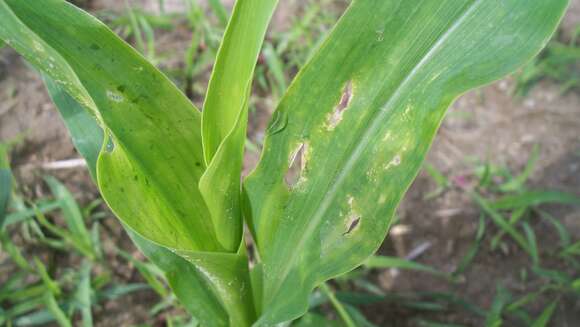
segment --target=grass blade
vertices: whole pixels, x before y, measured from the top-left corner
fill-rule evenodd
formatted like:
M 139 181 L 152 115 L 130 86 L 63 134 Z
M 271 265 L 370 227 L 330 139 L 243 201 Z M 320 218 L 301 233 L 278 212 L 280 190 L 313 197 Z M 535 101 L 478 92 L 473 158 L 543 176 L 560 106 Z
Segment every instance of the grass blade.
M 27 260 L 22 254 L 19 247 L 15 246 L 10 237 L 8 233 L 0 229 L 0 245 L 2 246 L 2 250 L 6 252 L 12 259 L 21 270 L 26 271 L 32 271 L 31 267 Z
M 135 266 L 140 273 L 142 277 L 146 280 L 149 285 L 161 298 L 165 298 L 169 295 L 163 283 L 158 280 L 160 272 L 153 269 L 150 265 L 140 261 L 134 258 L 128 253 L 119 249 L 117 253 L 126 260 Z
M 517 209 L 513 211 L 510 217 L 509 224 L 515 228 L 515 227 L 520 220 L 524 218 L 527 211 L 527 208 L 523 207 Z M 495 250 L 501 241 L 506 232 L 504 230 L 500 230 L 494 238 L 492 239 L 491 244 L 493 250 Z
M 530 250 L 530 254 L 532 258 L 533 263 L 536 267 L 540 265 L 540 258 L 538 250 L 537 239 L 533 230 L 525 221 L 522 225 L 526 235 L 527 241 L 529 245 Z
M 76 301 L 80 307 L 82 319 L 82 327 L 93 327 L 93 319 L 91 307 L 92 307 L 91 295 L 92 291 L 91 284 L 91 264 L 85 261 L 82 266 L 80 273 L 80 277 L 75 296 Z
M 548 326 L 553 315 L 557 307 L 558 303 L 558 301 L 554 301 L 547 307 L 545 309 L 541 314 L 533 323 L 530 327 L 544 327 Z
M 461 260 L 456 269 L 452 275 L 455 276 L 461 275 L 467 268 L 471 263 L 477 254 L 480 248 L 485 235 L 486 226 L 483 214 L 479 219 L 478 229 L 477 230 L 475 239 L 473 243 L 470 247 L 466 254 Z
M 221 0 L 210 0 L 208 1 L 214 13 L 217 17 L 222 27 L 226 27 L 227 24 L 229 19 L 229 15 L 225 7 L 222 3 Z
M 12 176 L 11 172 L 8 158 L 7 147 L 0 143 L 0 231 L 4 227 L 6 218 L 6 213 L 12 190 Z
M 48 310 L 53 316 L 56 321 L 60 327 L 72 327 L 72 324 L 64 312 L 60 307 L 54 296 L 52 292 L 47 292 L 45 295 L 44 303 Z
M 38 202 L 36 208 L 25 208 L 11 213 L 7 215 L 5 222 L 5 227 L 22 222 L 30 219 L 36 216 L 37 211 L 44 214 L 60 209 L 62 207 L 62 203 L 59 201 L 54 201 L 50 201 Z
M 481 208 L 491 219 L 495 224 L 507 234 L 511 236 L 521 248 L 531 255 L 532 255 L 529 244 L 527 242 L 524 236 L 522 235 L 502 217 L 502 215 L 494 209 L 492 207 L 489 202 L 476 193 L 472 193 L 472 197 L 475 201 Z
M 51 278 L 47 270 L 45 265 L 36 257 L 34 257 L 34 261 L 36 268 L 36 270 L 43 283 L 48 291 L 52 294 L 56 296 L 58 296 L 62 294 L 62 292 L 58 283 Z
M 87 228 L 79 206 L 70 191 L 61 183 L 53 177 L 46 175 L 45 180 L 56 200 L 60 202 L 64 218 L 68 228 L 71 232 L 73 237 L 79 241 L 85 243 L 86 247 L 91 247 L 90 241 L 91 239 L 90 234 Z
M 358 327 L 354 322 L 345 308 L 336 297 L 333 292 L 326 283 L 322 283 L 319 288 L 321 289 L 322 293 L 326 295 L 337 312 L 339 316 L 340 316 L 346 327 Z
M 553 191 L 527 191 L 520 194 L 506 196 L 494 202 L 492 205 L 493 209 L 507 210 L 528 207 L 532 207 L 544 204 L 562 204 L 580 206 L 580 198 L 572 194 L 568 193 Z
M 268 68 L 274 79 L 275 83 L 274 91 L 277 96 L 282 96 L 287 88 L 287 84 L 282 61 L 275 50 L 273 46 L 270 42 L 266 42 L 264 46 L 263 54 L 267 64 Z
M 558 233 L 560 240 L 560 244 L 562 248 L 564 248 L 570 245 L 572 239 L 570 234 L 568 230 L 561 222 L 551 215 L 545 211 L 539 210 L 540 216 L 544 219 L 549 221 L 556 229 Z
M 494 299 L 491 307 L 486 317 L 485 327 L 501 327 L 503 324 L 502 314 L 506 305 L 511 300 L 511 296 L 507 290 L 502 285 L 498 285 L 495 298 Z
M 536 144 L 533 148 L 532 153 L 522 173 L 508 182 L 504 184 L 499 186 L 499 190 L 503 192 L 512 192 L 520 190 L 524 187 L 527 181 L 534 170 L 540 154 L 540 147 Z
M 367 268 L 393 268 L 398 269 L 419 271 L 428 273 L 439 277 L 450 278 L 449 274 L 444 273 L 429 266 L 399 258 L 394 257 L 380 256 L 373 256 L 367 259 L 363 265 Z

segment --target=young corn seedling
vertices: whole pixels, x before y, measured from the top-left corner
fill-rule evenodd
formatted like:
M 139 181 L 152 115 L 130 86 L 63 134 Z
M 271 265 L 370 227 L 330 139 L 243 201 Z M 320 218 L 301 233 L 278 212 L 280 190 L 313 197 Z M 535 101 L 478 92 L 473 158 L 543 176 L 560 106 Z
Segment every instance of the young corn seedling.
M 20 53 L 45 76 L 49 90 L 106 201 L 144 254 L 163 270 L 177 297 L 204 326 L 273 326 L 299 317 L 306 312 L 309 293 L 323 282 L 356 268 L 375 252 L 385 237 L 396 207 L 416 175 L 448 107 L 460 94 L 508 75 L 536 55 L 551 37 L 567 6 L 568 0 L 353 0 L 346 12 L 282 97 L 269 126 L 260 162 L 252 174 L 240 182 L 253 72 L 277 0 L 237 0 L 218 53 L 202 113 L 167 78 L 97 19 L 62 0 L 0 0 L 0 39 Z M 244 240 L 243 226 L 247 225 L 255 244 L 255 261 L 250 264 Z

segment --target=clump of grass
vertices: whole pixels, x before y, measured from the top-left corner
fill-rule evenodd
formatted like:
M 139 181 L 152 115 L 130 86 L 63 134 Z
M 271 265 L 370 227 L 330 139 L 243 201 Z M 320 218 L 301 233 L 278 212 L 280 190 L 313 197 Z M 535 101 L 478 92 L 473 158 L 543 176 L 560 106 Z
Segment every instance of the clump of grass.
M 556 39 L 551 41 L 543 51 L 541 55 L 536 58 L 522 69 L 520 73 L 516 76 L 517 83 L 515 93 L 519 96 L 525 96 L 541 79 L 548 79 L 554 81 L 560 85 L 560 89 L 562 93 L 572 90 L 576 90 L 580 89 L 580 46 L 578 43 L 578 38 L 580 26 L 578 26 L 571 40 L 567 43 Z
M 53 196 L 45 199 L 25 200 L 16 190 L 10 170 L 5 145 L 0 147 L 0 212 L 0 249 L 7 254 L 0 262 L 2 269 L 0 292 L 0 326 L 35 326 L 56 323 L 60 326 L 93 326 L 95 319 L 93 315 L 106 301 L 113 301 L 132 293 L 150 289 L 159 295 L 159 304 L 153 307 L 150 314 L 155 317 L 169 310 L 179 312 L 179 305 L 170 293 L 162 274 L 157 267 L 134 258 L 127 252 L 117 249 L 116 254 L 131 264 L 142 277 L 143 282 L 132 282 L 114 277 L 116 268 L 111 266 L 108 261 L 106 251 L 101 242 L 102 219 L 110 215 L 97 210 L 102 201 L 95 201 L 82 208 L 67 188 L 55 178 L 48 176 L 45 181 Z M 176 326 L 196 326 L 190 319 L 175 313 L 167 322 Z M 55 261 L 55 257 L 64 255 L 71 257 L 72 266 L 63 266 Z M 48 251 L 29 251 L 36 244 L 45 246 Z

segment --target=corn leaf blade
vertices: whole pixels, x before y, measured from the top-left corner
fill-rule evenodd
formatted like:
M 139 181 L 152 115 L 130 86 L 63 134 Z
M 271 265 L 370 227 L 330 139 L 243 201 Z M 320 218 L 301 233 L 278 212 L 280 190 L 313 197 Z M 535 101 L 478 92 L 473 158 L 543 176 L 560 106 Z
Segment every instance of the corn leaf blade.
M 91 111 L 103 129 L 106 138 L 97 163 L 98 184 L 106 201 L 119 218 L 135 231 L 155 242 L 175 249 L 212 251 L 221 249 L 204 202 L 197 185 L 205 168 L 201 140 L 201 114 L 170 81 L 102 23 L 63 0 L 32 1 L 0 0 L 0 38 L 20 53 L 38 69 L 50 77 L 78 102 Z
M 499 1 L 487 0 L 425 0 L 420 2 L 375 0 L 371 1 L 355 0 L 316 55 L 299 74 L 278 107 L 268 131 L 262 158 L 257 168 L 245 183 L 252 215 L 252 227 L 263 262 L 263 316 L 254 326 L 266 326 L 295 318 L 306 311 L 306 297 L 315 286 L 328 279 L 353 269 L 377 249 L 385 236 L 394 210 L 421 166 L 426 153 L 447 109 L 454 99 L 470 89 L 492 82 L 511 72 L 538 53 L 554 31 L 567 5 L 567 1 L 519 0 Z M 296 160 L 300 160 L 301 171 L 296 183 L 285 182 L 287 172 Z
M 203 324 L 209 326 L 236 326 L 235 322 L 250 324 L 249 320 L 254 319 L 254 311 L 253 304 L 248 295 L 250 288 L 246 280 L 237 277 L 224 279 L 215 276 L 222 274 L 221 270 L 237 276 L 247 276 L 247 266 L 240 266 L 240 261 L 246 256 L 226 253 L 220 265 L 211 267 L 211 272 L 205 267 L 198 267 L 175 253 L 144 238 L 123 225 L 134 242 L 147 258 L 163 270 L 166 278 L 174 292 L 186 309 Z M 78 104 L 66 101 L 56 103 L 66 126 L 74 125 L 74 121 L 83 121 L 85 130 L 73 128 L 69 129 L 74 145 L 82 144 L 87 151 L 80 152 L 87 161 L 89 167 L 95 167 L 97 163 L 90 160 L 96 160 L 102 141 L 98 133 L 86 133 L 86 130 L 96 130 L 100 129 L 95 119 L 85 110 L 75 112 L 75 115 L 66 115 L 72 108 L 62 108 L 67 104 L 79 109 Z M 53 85 L 49 90 L 54 99 L 54 92 L 59 95 L 62 91 L 59 85 Z M 197 260 L 203 260 L 205 256 L 211 256 L 211 253 L 189 253 L 186 255 L 195 255 Z M 245 281 L 242 291 L 234 288 L 240 288 Z M 223 290 L 220 294 L 215 290 Z
M 52 100 L 56 105 L 73 141 L 74 146 L 78 151 L 86 160 L 93 181 L 97 182 L 96 165 L 98 156 L 101 148 L 104 137 L 103 131 L 95 121 L 95 118 L 85 112 L 85 109 L 80 104 L 53 81 L 50 77 L 43 75 L 43 79 Z
M 248 104 L 256 62 L 264 39 L 268 24 L 278 1 L 274 0 L 241 0 L 236 2 L 232 15 L 220 47 L 210 82 L 203 110 L 202 127 L 204 154 L 208 167 L 200 182 L 199 186 L 217 230 L 218 241 L 228 250 L 234 252 L 239 248 L 243 226 L 240 194 L 241 186 L 240 176 L 243 164 L 243 155 L 248 117 Z

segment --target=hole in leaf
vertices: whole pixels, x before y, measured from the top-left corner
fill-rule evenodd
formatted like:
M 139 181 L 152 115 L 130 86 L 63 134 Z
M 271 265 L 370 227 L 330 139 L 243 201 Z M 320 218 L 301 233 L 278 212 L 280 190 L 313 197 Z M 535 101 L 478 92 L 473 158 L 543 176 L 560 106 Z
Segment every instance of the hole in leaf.
M 399 166 L 401 163 L 402 159 L 400 154 L 397 154 L 389 163 L 385 165 L 385 170 L 387 170 L 393 167 Z
M 338 124 L 342 121 L 344 112 L 348 109 L 350 103 L 353 95 L 353 86 L 352 81 L 348 81 L 345 86 L 343 90 L 341 98 L 339 102 L 332 113 L 328 115 L 327 128 L 328 130 L 332 130 L 337 127 Z
M 349 213 L 349 218 L 346 225 L 347 229 L 345 233 L 343 233 L 343 236 L 347 236 L 353 233 L 360 225 L 361 220 L 361 216 L 357 213 L 355 211 L 353 205 L 354 207 L 354 197 L 350 196 L 348 196 L 348 203 L 350 214 Z
M 307 161 L 308 143 L 302 141 L 297 147 L 290 155 L 288 169 L 285 176 L 285 182 L 289 187 L 293 187 L 299 182 L 306 167 Z
M 124 97 L 122 94 L 117 91 L 107 90 L 106 94 L 109 100 L 110 100 L 117 103 L 123 102 L 125 98 Z
M 357 228 L 360 224 L 361 217 L 359 216 L 353 216 L 350 221 L 349 220 L 347 231 L 342 235 L 348 235 L 352 233 L 353 231 L 357 229 Z

